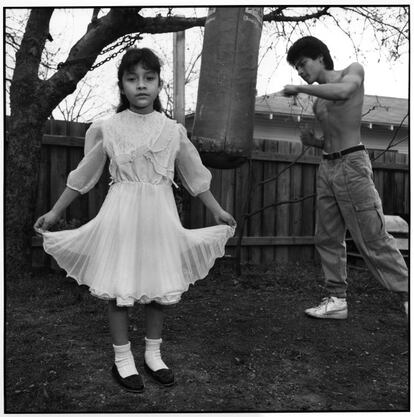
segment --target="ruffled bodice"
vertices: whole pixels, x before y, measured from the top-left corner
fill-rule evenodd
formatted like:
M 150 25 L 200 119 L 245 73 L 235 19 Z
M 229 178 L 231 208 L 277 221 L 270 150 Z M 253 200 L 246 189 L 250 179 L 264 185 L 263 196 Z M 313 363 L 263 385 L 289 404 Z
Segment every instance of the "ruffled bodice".
M 126 110 L 116 114 L 109 119 L 93 123 L 86 133 L 85 140 L 85 156 L 75 170 L 71 172 L 68 178 L 67 186 L 78 191 L 83 194 L 89 191 L 99 179 L 108 156 L 110 160 L 109 170 L 113 182 L 135 182 L 150 183 L 156 185 L 169 184 L 173 183 L 175 166 L 183 184 L 192 195 L 196 195 L 209 189 L 211 180 L 211 172 L 203 166 L 197 150 L 187 137 L 185 128 L 173 120 L 169 119 L 163 114 L 155 112 L 143 115 Z

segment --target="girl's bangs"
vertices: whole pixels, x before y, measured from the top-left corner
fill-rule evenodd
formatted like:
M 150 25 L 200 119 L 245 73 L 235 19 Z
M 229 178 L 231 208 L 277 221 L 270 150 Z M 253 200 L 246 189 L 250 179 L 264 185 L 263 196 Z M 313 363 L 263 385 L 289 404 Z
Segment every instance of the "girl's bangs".
M 131 71 L 136 65 L 140 64 L 147 70 L 151 70 L 156 72 L 160 74 L 161 65 L 158 58 L 150 51 L 140 50 L 139 53 L 132 53 L 128 56 L 125 56 L 124 67 L 126 71 Z M 137 50 L 133 52 L 138 52 Z

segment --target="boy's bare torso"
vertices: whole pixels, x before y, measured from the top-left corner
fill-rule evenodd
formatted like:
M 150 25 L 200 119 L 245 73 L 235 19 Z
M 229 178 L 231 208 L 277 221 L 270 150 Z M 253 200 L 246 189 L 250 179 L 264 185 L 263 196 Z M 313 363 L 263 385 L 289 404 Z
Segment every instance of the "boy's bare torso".
M 324 151 L 330 153 L 351 147 L 361 143 L 360 126 L 364 93 L 364 87 L 363 82 L 361 84 L 347 100 L 329 100 L 317 98 L 314 104 L 313 109 L 315 115 L 322 129 L 324 138 Z M 340 82 L 342 77 L 347 73 L 348 68 L 338 72 L 336 82 Z

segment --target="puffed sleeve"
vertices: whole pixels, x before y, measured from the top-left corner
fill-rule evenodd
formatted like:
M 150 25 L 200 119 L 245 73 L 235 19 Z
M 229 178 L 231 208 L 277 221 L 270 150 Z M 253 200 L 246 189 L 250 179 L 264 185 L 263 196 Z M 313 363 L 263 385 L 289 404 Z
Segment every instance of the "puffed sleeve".
M 212 176 L 210 171 L 203 165 L 198 151 L 188 138 L 187 133 L 183 125 L 178 124 L 180 139 L 180 144 L 176 159 L 176 164 L 177 172 L 184 186 L 191 195 L 195 196 L 210 189 L 210 185 Z
M 87 131 L 85 137 L 84 156 L 75 170 L 71 171 L 68 177 L 66 186 L 83 194 L 84 194 L 91 190 L 95 186 L 102 174 L 107 157 L 103 147 L 103 137 L 101 123 L 99 121 L 92 124 Z

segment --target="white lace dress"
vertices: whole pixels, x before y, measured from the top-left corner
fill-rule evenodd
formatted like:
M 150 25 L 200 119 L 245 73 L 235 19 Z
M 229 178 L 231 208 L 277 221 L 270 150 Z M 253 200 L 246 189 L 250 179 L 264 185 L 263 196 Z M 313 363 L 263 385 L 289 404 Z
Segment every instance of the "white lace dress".
M 110 171 L 112 182 L 107 196 L 97 216 L 78 229 L 54 232 L 43 232 L 43 245 L 46 252 L 52 255 L 63 269 L 80 284 L 89 286 L 91 293 L 102 299 L 116 299 L 118 306 L 132 306 L 134 302 L 147 303 L 154 301 L 163 304 L 177 303 L 190 284 L 206 276 L 217 258 L 223 256 L 226 242 L 234 233 L 234 227 L 224 225 L 195 229 L 184 229 L 180 222 L 172 190 L 175 166 L 185 188 L 194 196 L 210 188 L 211 172 L 203 166 L 197 150 L 187 137 L 184 127 L 157 111 L 143 116 L 126 109 L 106 120 L 93 123 L 86 133 L 85 142 L 85 156 L 74 171 L 69 174 L 67 186 L 84 194 L 98 182 L 108 156 L 110 160 Z

